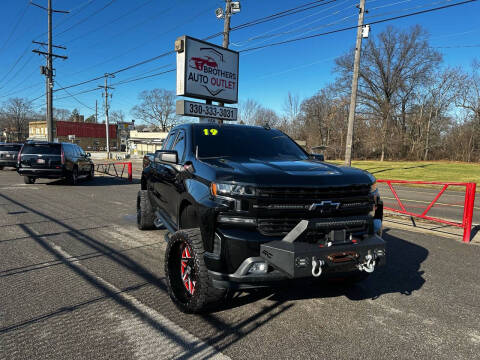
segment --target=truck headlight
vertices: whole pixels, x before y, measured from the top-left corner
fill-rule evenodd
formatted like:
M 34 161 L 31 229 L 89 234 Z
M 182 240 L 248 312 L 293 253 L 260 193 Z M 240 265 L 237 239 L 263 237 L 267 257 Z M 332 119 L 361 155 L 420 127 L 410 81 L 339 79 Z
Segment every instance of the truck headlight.
M 255 191 L 253 187 L 234 184 L 216 183 L 211 183 L 211 192 L 213 196 L 222 195 L 232 195 L 251 196 L 255 195 Z
M 377 183 L 376 181 L 371 185 L 370 190 L 371 193 L 376 193 L 377 191 Z

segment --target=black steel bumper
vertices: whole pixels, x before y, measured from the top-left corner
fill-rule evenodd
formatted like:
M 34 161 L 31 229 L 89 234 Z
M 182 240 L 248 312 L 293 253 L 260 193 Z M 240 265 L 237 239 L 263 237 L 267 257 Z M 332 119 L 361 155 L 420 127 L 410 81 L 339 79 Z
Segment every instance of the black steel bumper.
M 212 260 L 207 253 L 205 259 L 213 285 L 218 288 L 243 289 L 273 286 L 286 280 L 313 277 L 312 268 L 315 263 L 322 264 L 322 277 L 340 276 L 355 271 L 360 271 L 361 266 L 370 258 L 375 261 L 375 267 L 385 265 L 386 244 L 384 240 L 377 235 L 370 235 L 360 239 L 356 239 L 356 242 L 346 241 L 339 243 L 333 243 L 329 246 L 323 246 L 302 242 L 294 242 L 301 233 L 293 231 L 282 240 L 269 241 L 258 244 L 258 251 L 256 255 L 246 258 L 234 272 L 229 274 L 217 271 L 208 266 Z M 262 274 L 249 272 L 253 263 L 267 263 L 268 271 Z M 245 247 L 252 242 L 246 240 Z M 308 225 L 315 226 L 315 222 Z

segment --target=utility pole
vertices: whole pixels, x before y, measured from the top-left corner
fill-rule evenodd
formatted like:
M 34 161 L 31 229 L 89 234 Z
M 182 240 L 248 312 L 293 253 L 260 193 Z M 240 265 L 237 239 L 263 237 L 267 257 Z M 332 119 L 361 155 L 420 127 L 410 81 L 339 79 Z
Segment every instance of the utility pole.
M 345 156 L 345 166 L 351 166 L 352 150 L 353 136 L 354 128 L 354 124 L 356 105 L 357 92 L 358 86 L 358 77 L 360 61 L 362 41 L 362 34 L 364 21 L 365 7 L 365 0 L 360 0 L 356 43 L 353 74 L 350 106 L 349 110 L 348 125 Z
M 226 5 L 224 17 L 224 22 L 223 41 L 222 45 L 225 49 L 229 47 L 229 37 L 230 29 L 231 9 L 231 0 L 226 0 Z M 224 106 L 224 102 L 218 102 L 219 106 Z M 220 119 L 219 121 L 218 119 L 218 123 L 222 124 L 223 120 Z
M 115 78 L 114 74 L 111 74 L 105 73 L 105 81 L 104 86 L 99 86 L 99 88 L 104 88 L 105 106 L 105 113 L 106 135 L 106 142 L 107 158 L 110 159 L 110 155 L 109 134 L 109 117 L 108 113 L 109 109 L 108 99 L 109 95 L 108 90 L 111 89 L 113 90 L 114 88 L 110 86 L 108 86 L 108 78 Z
M 47 46 L 47 52 L 36 50 L 31 50 L 38 54 L 45 55 L 47 60 L 46 67 L 41 66 L 41 74 L 45 75 L 46 79 L 46 112 L 47 134 L 47 139 L 50 143 L 54 140 L 53 133 L 54 126 L 53 125 L 53 88 L 54 84 L 53 79 L 53 75 L 54 71 L 53 66 L 53 57 L 61 58 L 65 60 L 68 57 L 55 54 L 53 54 L 52 49 L 54 47 L 66 50 L 66 47 L 53 45 L 52 40 L 52 13 L 69 13 L 69 11 L 57 10 L 52 9 L 52 0 L 48 0 L 48 9 L 42 6 L 31 2 L 31 4 L 47 11 L 48 16 L 48 44 L 35 41 L 32 42 L 43 46 Z
M 95 110 L 95 123 L 98 123 L 98 102 L 96 99 Z
M 228 48 L 229 44 L 230 23 L 231 13 L 231 0 L 226 0 L 226 6 L 224 18 L 224 27 L 223 38 L 223 42 L 222 46 L 225 48 Z

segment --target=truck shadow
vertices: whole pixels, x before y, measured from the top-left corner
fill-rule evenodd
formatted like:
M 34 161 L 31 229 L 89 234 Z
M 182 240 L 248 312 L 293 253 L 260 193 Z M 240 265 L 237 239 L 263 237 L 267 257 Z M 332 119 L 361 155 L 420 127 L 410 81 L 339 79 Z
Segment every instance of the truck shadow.
M 240 306 L 266 298 L 270 300 L 283 302 L 304 299 L 336 297 L 344 296 L 351 300 L 356 301 L 370 299 L 376 299 L 385 294 L 396 293 L 408 296 L 422 287 L 426 281 L 423 277 L 424 272 L 420 269 L 422 262 L 428 257 L 429 251 L 423 247 L 404 240 L 389 234 L 387 229 L 383 237 L 387 243 L 387 264 L 379 268 L 365 280 L 359 283 L 348 286 L 339 281 L 329 280 L 313 280 L 291 281 L 277 288 L 253 291 L 245 296 L 232 299 L 226 307 L 231 308 Z

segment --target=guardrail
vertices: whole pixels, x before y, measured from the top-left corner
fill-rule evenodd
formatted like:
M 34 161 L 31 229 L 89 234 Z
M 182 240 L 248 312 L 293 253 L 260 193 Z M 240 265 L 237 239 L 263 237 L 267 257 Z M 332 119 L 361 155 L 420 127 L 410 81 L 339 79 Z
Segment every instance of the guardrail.
M 424 219 L 462 228 L 464 229 L 463 236 L 463 242 L 470 242 L 471 238 L 472 222 L 475 197 L 476 187 L 476 183 L 451 182 L 417 181 L 393 180 L 377 180 L 378 183 L 386 183 L 389 187 L 398 204 L 400 210 L 384 206 L 384 209 L 394 212 L 410 216 Z M 404 205 L 400 199 L 393 185 L 394 184 L 406 184 L 429 185 L 439 185 L 443 186 L 439 192 L 422 213 L 416 213 L 407 211 Z M 455 222 L 427 215 L 430 210 L 449 186 L 465 186 L 464 210 L 462 222 Z
M 122 178 L 125 172 L 125 169 L 127 169 L 128 181 L 132 183 L 132 172 L 133 174 L 132 162 L 114 162 L 112 163 L 95 163 L 95 171 L 107 175 Z

